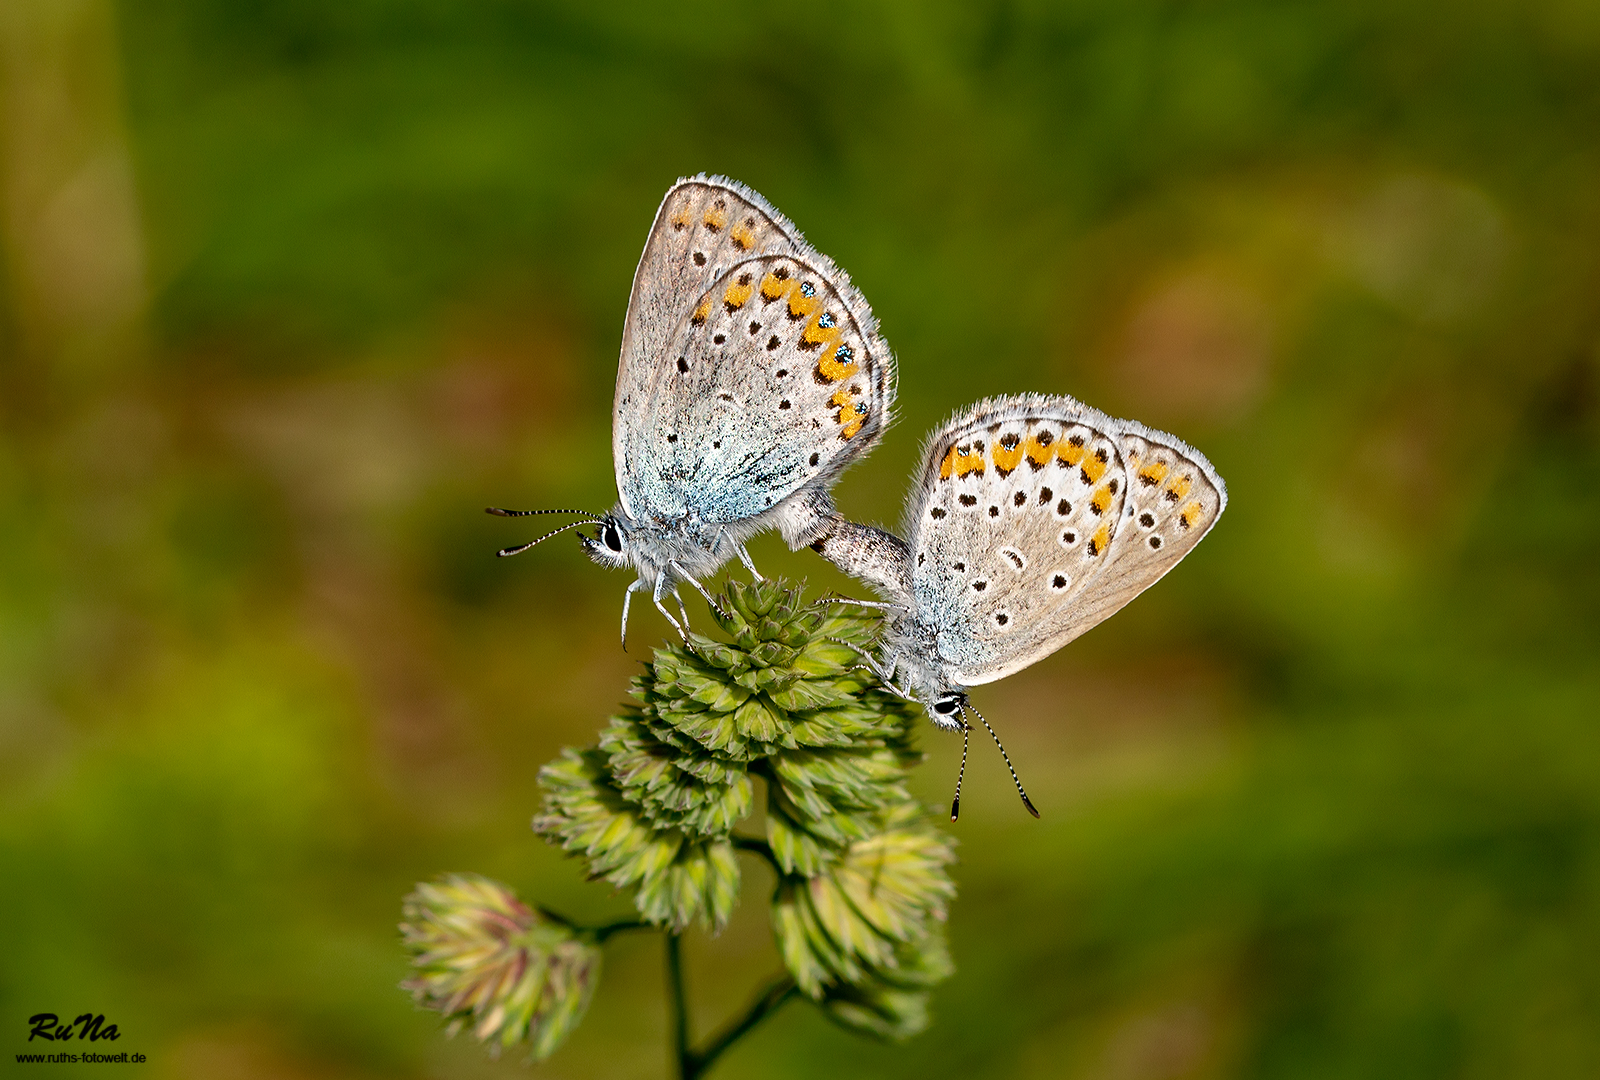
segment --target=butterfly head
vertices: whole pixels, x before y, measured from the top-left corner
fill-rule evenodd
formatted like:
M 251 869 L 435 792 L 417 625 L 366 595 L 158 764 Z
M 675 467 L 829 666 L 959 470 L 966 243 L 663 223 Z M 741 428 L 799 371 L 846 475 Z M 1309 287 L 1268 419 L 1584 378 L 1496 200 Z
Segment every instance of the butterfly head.
M 937 727 L 948 729 L 960 729 L 963 725 L 961 715 L 966 705 L 966 695 L 958 692 L 947 692 L 931 699 L 926 704 L 927 715 Z
M 579 533 L 579 538 L 585 552 L 592 561 L 604 566 L 621 568 L 631 564 L 629 537 L 631 530 L 617 514 L 611 513 L 602 517 L 595 522 L 597 529 L 593 537 Z

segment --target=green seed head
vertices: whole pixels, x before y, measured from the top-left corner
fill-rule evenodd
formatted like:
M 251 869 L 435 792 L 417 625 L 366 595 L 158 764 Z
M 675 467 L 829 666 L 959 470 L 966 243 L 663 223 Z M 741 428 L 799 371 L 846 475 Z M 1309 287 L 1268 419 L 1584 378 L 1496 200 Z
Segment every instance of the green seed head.
M 417 887 L 404 901 L 401 932 L 416 974 L 403 984 L 420 1007 L 436 1011 L 446 1018 L 450 1035 L 466 1027 L 497 1056 L 500 1050 L 526 1042 L 534 1060 L 546 1058 L 576 1025 L 585 1011 L 599 973 L 601 951 L 570 928 L 526 906 L 505 886 L 477 875 L 453 875 Z

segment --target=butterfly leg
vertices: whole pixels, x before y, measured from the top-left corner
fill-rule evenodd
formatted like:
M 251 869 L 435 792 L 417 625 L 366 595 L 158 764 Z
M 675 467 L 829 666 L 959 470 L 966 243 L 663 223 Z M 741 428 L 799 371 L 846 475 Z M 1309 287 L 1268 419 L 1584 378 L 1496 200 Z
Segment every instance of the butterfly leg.
M 838 603 L 883 610 L 894 608 L 899 605 L 888 602 L 863 600 L 839 595 L 831 595 L 817 599 L 815 606 L 831 603 Z
M 851 670 L 862 670 L 873 674 L 885 688 L 903 700 L 912 701 L 918 700 L 909 692 L 902 689 L 892 681 L 895 670 L 895 659 L 891 656 L 885 664 L 869 653 L 853 643 L 837 637 L 825 637 L 824 640 L 846 647 L 857 653 L 864 662 L 853 666 Z
M 889 679 L 879 677 L 885 688 L 904 701 L 920 703 L 920 701 L 908 690 L 903 689 L 894 683 Z
M 679 634 L 684 641 L 688 642 L 688 635 L 686 629 L 686 623 L 681 623 L 670 614 L 663 602 L 667 586 L 667 575 L 666 570 L 658 572 L 653 593 L 654 605 Z
M 671 593 L 679 608 L 681 616 L 686 627 L 689 622 L 686 607 L 679 591 L 675 585 Z
M 892 657 L 887 667 L 881 671 L 874 669 L 883 685 L 902 700 L 921 703 L 920 699 L 915 696 L 911 691 L 902 688 L 893 682 L 894 669 L 894 661 Z
M 841 638 L 830 636 L 826 636 L 822 639 L 849 649 L 861 657 L 864 663 L 855 665 L 851 670 L 865 670 L 881 678 L 881 674 L 872 656 L 858 645 Z
M 876 662 L 873 669 L 880 679 L 884 686 L 903 700 L 922 703 L 922 700 L 910 691 L 899 687 L 892 681 L 898 666 L 898 655 L 890 652 L 882 661 Z
M 642 579 L 636 579 L 625 591 L 625 596 L 621 622 L 621 638 L 622 648 L 626 653 L 626 637 L 628 622 L 628 618 L 632 595 L 636 592 L 643 591 L 646 586 Z
M 688 583 L 701 594 L 708 604 L 718 615 L 722 620 L 727 620 L 729 617 L 703 585 L 687 573 L 682 566 L 674 560 L 667 565 L 674 573 Z
M 758 572 L 745 546 L 741 543 L 737 548 L 737 552 L 743 564 L 749 571 L 755 581 L 760 582 L 765 580 L 762 575 Z

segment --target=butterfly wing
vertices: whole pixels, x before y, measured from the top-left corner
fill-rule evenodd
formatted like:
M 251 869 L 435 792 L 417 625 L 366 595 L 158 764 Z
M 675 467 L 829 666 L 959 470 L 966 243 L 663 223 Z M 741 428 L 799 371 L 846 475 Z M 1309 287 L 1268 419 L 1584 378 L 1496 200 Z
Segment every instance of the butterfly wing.
M 930 443 L 907 525 L 913 551 L 912 590 L 921 618 L 934 628 L 945 674 L 963 686 L 997 680 L 1040 660 L 1116 611 L 1178 562 L 1214 522 L 1225 502 L 1221 482 L 1203 457 L 1171 437 L 1117 421 L 1068 397 L 1027 396 L 984 401 L 936 433 Z M 1154 499 L 1138 470 L 1154 475 L 1164 465 Z M 1183 491 L 1176 502 L 1164 498 L 1169 481 Z M 1138 524 L 1149 513 L 1152 525 Z
M 1073 608 L 1072 617 L 1061 627 L 1066 636 L 1051 645 L 1051 651 L 1109 617 L 1166 574 L 1193 549 L 1217 521 L 1228 503 L 1225 484 L 1205 456 L 1175 437 L 1132 421 L 1122 421 L 1119 441 L 1127 477 L 1123 517 L 1111 549 L 1109 566 Z
M 618 381 L 614 418 L 614 456 L 622 503 L 636 519 L 691 520 L 723 525 L 755 519 L 810 483 L 825 483 L 876 442 L 886 425 L 894 393 L 894 366 L 866 302 L 831 261 L 808 247 L 788 223 L 753 192 L 727 182 L 684 181 L 669 194 L 641 262 Z M 699 270 L 698 255 L 719 272 L 700 281 L 678 264 Z M 657 332 L 675 303 L 670 331 Z

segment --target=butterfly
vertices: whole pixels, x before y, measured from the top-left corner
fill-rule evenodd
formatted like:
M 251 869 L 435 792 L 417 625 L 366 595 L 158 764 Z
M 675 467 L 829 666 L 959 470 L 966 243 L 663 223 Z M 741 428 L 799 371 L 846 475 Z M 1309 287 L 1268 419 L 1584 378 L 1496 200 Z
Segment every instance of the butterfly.
M 667 192 L 656 216 L 634 278 L 625 324 L 614 399 L 612 448 L 619 500 L 610 512 L 488 510 L 503 517 L 554 512 L 582 517 L 528 544 L 501 550 L 500 556 L 516 554 L 565 530 L 593 524 L 594 535 L 579 534 L 584 551 L 600 565 L 631 569 L 638 575 L 625 594 L 622 618 L 623 645 L 633 593 L 649 590 L 657 608 L 687 641 L 687 614 L 676 585 L 686 581 L 716 606 L 700 581 L 735 556 L 759 579 L 745 545 L 755 533 L 776 526 L 793 550 L 808 544 L 837 517 L 828 490 L 843 470 L 875 446 L 888 424 L 895 393 L 895 363 L 866 301 L 834 263 L 806 243 L 799 231 L 759 194 L 729 179 L 703 175 L 680 181 Z M 677 601 L 682 624 L 662 604 L 668 593 Z
M 866 660 L 889 689 L 924 705 L 935 726 L 967 732 L 967 712 L 989 725 L 968 701 L 968 688 L 992 682 L 1035 664 L 1116 612 L 1173 568 L 1215 524 L 1227 504 L 1226 486 L 1205 456 L 1175 437 L 1129 420 L 1114 419 L 1067 396 L 1026 395 L 988 399 L 960 412 L 930 436 L 904 521 L 905 538 L 841 519 L 811 547 L 882 595 L 886 614 L 880 655 Z M 1037 815 L 1007 757 L 1006 763 L 1029 811 Z M 966 742 L 951 818 L 957 817 Z

